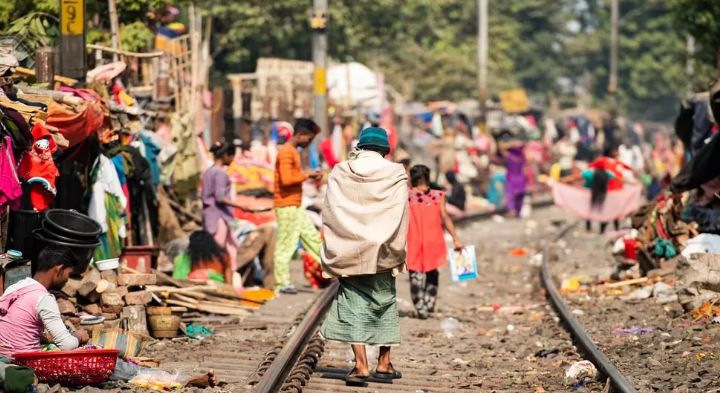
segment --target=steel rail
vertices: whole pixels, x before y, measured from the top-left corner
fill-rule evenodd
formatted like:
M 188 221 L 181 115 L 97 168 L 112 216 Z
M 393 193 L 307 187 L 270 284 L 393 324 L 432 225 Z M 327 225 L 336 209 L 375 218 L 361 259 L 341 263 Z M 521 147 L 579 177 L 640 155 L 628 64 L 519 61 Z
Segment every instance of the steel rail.
M 637 390 L 629 383 L 625 377 L 612 363 L 594 343 L 583 327 L 571 313 L 556 287 L 549 272 L 548 264 L 549 256 L 549 244 L 546 244 L 543 254 L 543 260 L 541 268 L 541 280 L 543 285 L 546 290 L 548 299 L 560 318 L 575 341 L 585 355 L 599 370 L 603 375 L 608 377 L 617 391 L 624 393 L 637 393 Z M 561 231 L 555 238 L 555 241 L 566 234 L 575 225 L 569 225 Z
M 306 344 L 310 340 L 324 316 L 327 309 L 330 305 L 336 294 L 340 283 L 335 279 L 321 294 L 313 303 L 303 319 L 294 331 L 273 362 L 263 375 L 253 391 L 257 393 L 271 393 L 279 391 L 288 375 L 292 369 Z

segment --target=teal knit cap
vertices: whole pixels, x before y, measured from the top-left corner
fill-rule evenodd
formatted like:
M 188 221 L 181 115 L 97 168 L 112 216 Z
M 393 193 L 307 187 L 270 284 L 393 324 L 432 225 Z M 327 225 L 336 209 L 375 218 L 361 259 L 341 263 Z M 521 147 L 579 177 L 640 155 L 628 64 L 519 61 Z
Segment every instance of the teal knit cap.
M 383 129 L 378 127 L 368 127 L 361 131 L 357 147 L 363 149 L 371 146 L 380 148 L 390 150 L 389 140 L 387 132 Z

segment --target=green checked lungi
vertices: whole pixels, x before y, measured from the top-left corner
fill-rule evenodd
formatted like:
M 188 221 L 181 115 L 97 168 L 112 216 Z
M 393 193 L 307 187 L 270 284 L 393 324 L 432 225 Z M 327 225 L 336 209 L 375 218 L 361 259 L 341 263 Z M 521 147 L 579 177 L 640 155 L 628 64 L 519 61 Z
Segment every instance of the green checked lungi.
M 390 272 L 371 275 L 365 275 L 339 278 L 339 288 L 336 296 L 332 303 L 320 332 L 321 336 L 325 339 L 353 344 L 362 344 L 388 346 L 400 344 L 400 334 L 399 317 L 397 308 L 395 278 Z

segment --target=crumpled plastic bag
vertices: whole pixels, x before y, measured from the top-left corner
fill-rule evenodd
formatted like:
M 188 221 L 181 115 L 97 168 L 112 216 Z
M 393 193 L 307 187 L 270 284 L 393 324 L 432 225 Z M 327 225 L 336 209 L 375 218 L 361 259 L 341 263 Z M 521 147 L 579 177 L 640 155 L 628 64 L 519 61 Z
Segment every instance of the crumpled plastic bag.
M 188 376 L 180 372 L 170 373 L 161 370 L 153 369 L 143 369 L 138 372 L 136 376 L 129 381 L 131 385 L 145 389 L 157 391 L 163 391 L 179 389 L 185 386 L 190 379 Z
M 564 379 L 564 384 L 567 386 L 572 386 L 585 383 L 590 380 L 595 380 L 598 375 L 598 370 L 591 361 L 583 360 L 572 364 L 566 371 Z

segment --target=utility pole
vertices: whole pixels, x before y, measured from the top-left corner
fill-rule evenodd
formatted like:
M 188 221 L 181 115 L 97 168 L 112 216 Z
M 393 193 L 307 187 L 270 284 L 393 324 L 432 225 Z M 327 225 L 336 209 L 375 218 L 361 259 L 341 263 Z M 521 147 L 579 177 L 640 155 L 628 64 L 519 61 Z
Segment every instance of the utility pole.
M 618 50 L 618 35 L 619 13 L 619 0 L 611 0 L 611 19 L 610 66 L 610 74 L 608 84 L 608 92 L 614 96 L 616 94 L 618 86 L 617 74 Z
M 108 6 L 109 14 L 111 29 L 111 42 L 112 48 L 116 50 L 120 49 L 119 28 L 119 23 L 117 9 L 115 0 L 108 0 Z M 114 62 L 118 61 L 118 57 L 117 53 L 113 53 L 113 60 Z
M 312 54 L 314 66 L 313 86 L 314 102 L 314 120 L 321 128 L 321 136 L 324 137 L 328 132 L 327 93 L 326 77 L 327 57 L 327 34 L 328 12 L 328 0 L 313 0 L 313 9 L 310 24 L 313 31 L 312 46 Z
M 486 100 L 487 102 L 488 68 L 488 0 L 478 0 L 478 73 L 479 95 L 481 119 L 481 126 L 483 129 L 486 127 L 487 115 Z

